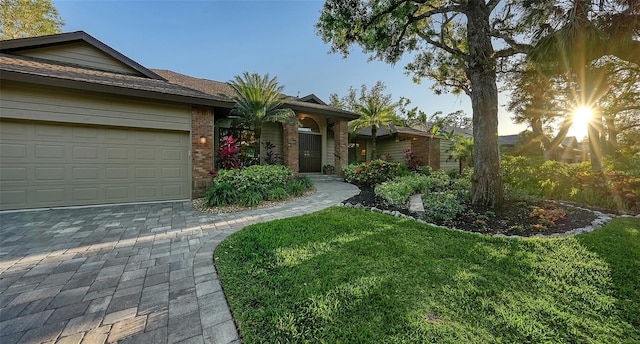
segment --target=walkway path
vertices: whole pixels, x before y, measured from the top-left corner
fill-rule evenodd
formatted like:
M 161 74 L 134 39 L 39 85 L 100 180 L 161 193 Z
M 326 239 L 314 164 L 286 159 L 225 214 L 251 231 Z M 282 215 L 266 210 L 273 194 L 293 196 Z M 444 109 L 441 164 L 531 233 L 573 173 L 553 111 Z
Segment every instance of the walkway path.
M 232 343 L 240 341 L 212 261 L 213 252 L 219 243 L 229 235 L 250 224 L 311 213 L 336 204 L 356 194 L 359 189 L 349 184 L 333 181 L 316 182 L 318 191 L 310 197 L 275 207 L 223 215 L 205 214 L 193 210 L 189 202 L 163 203 L 75 209 L 66 209 L 0 214 L 0 343 L 98 343 L 119 341 L 123 343 Z

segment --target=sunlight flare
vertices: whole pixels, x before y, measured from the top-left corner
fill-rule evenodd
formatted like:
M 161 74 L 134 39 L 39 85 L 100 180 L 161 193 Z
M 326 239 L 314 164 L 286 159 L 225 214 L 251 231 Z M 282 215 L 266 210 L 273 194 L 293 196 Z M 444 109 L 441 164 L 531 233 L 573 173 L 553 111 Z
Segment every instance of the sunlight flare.
M 578 139 L 582 139 L 588 135 L 588 126 L 593 116 L 593 108 L 585 106 L 582 106 L 575 109 L 573 113 L 573 122 L 572 126 L 570 130 L 570 135 L 576 136 Z

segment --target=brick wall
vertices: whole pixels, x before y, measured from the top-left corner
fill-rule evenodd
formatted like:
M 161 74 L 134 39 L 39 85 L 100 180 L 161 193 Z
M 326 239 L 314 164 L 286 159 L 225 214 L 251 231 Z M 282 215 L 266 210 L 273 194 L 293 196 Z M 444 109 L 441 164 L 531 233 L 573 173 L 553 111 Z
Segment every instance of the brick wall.
M 417 137 L 411 141 L 411 148 L 414 153 L 417 157 L 420 165 L 428 165 L 432 167 L 432 169 L 436 170 L 440 168 L 440 161 L 439 146 L 436 138 L 421 137 Z
M 299 171 L 299 164 L 298 135 L 298 127 L 294 124 L 283 124 L 283 161 L 285 165 L 293 170 L 296 175 Z
M 213 135 L 213 127 L 214 123 L 213 114 L 213 109 L 209 107 L 199 106 L 192 106 L 192 131 L 192 198 L 202 197 L 211 184 L 212 180 L 209 172 L 214 166 L 214 155 L 213 146 L 214 142 Z M 202 143 L 200 139 L 204 137 L 207 143 Z
M 334 130 L 335 152 L 335 161 L 336 173 L 339 175 L 343 175 L 343 168 L 348 165 L 348 124 L 346 120 L 335 120 L 333 130 Z

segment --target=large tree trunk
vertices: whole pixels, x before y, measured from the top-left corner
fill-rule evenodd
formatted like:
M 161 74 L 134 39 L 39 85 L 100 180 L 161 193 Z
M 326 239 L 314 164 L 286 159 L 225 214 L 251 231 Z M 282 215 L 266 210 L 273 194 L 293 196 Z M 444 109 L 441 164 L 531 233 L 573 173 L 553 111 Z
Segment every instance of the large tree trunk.
M 498 94 L 496 82 L 496 62 L 491 41 L 489 17 L 491 13 L 484 0 L 469 0 L 466 13 L 467 19 L 467 30 L 470 58 L 468 71 L 472 90 L 471 95 L 473 113 L 474 159 L 474 172 L 472 178 L 472 203 L 494 207 L 500 207 L 503 203 L 503 189 L 497 136 L 498 122 Z

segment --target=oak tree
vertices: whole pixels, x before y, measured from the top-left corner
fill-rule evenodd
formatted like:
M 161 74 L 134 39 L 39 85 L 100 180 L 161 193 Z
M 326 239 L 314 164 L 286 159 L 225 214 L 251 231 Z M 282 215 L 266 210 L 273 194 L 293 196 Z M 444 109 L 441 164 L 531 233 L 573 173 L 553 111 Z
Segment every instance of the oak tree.
M 330 43 L 332 51 L 348 55 L 352 45 L 360 45 L 365 53 L 371 54 L 371 58 L 394 64 L 406 54 L 410 54 L 415 58 L 406 68 L 417 81 L 425 76 L 436 80 L 436 93 L 451 91 L 464 93 L 470 96 L 473 110 L 474 145 L 473 149 L 474 171 L 472 178 L 472 203 L 499 207 L 503 202 L 503 192 L 497 136 L 498 122 L 498 97 L 496 68 L 500 59 L 525 51 L 528 47 L 515 40 L 521 30 L 516 23 L 517 16 L 511 11 L 511 1 L 501 4 L 500 0 L 444 0 L 394 0 L 386 1 L 364 0 L 326 0 L 317 27 L 318 32 L 325 42 Z

